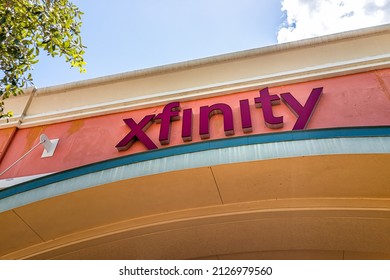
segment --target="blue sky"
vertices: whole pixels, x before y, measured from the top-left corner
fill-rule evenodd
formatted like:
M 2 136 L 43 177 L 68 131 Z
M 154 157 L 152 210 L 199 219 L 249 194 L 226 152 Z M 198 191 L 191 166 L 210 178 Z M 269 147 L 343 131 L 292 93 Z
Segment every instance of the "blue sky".
M 390 0 L 238 0 L 114 0 L 110 1 L 96 0 L 72 0 L 84 12 L 82 34 L 83 42 L 87 47 L 85 55 L 87 74 L 80 74 L 77 69 L 73 69 L 61 58 L 53 58 L 41 55 L 39 63 L 34 66 L 33 74 L 35 85 L 39 88 L 156 66 L 260 47 L 273 44 L 342 31 L 346 29 L 362 28 L 366 25 L 376 25 L 390 21 Z
M 281 5 L 279 0 L 193 0 L 116 0 L 109 1 L 97 0 L 92 1 L 80 0 L 72 1 L 84 12 L 82 34 L 83 42 L 87 47 L 85 55 L 87 74 L 80 74 L 77 69 L 71 69 L 65 62 L 63 58 L 53 58 L 42 55 L 38 64 L 34 66 L 34 80 L 37 87 L 43 87 L 150 67 L 243 50 L 277 43 L 276 38 L 279 27 L 282 21 Z

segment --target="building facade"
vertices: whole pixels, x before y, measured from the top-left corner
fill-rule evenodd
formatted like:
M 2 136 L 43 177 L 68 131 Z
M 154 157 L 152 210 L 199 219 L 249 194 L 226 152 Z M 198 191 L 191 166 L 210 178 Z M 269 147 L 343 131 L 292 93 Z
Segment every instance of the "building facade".
M 365 29 L 110 76 L 42 89 L 28 89 L 24 95 L 7 99 L 6 106 L 14 111 L 14 117 L 0 122 L 0 258 L 5 259 L 390 259 L 390 24 Z

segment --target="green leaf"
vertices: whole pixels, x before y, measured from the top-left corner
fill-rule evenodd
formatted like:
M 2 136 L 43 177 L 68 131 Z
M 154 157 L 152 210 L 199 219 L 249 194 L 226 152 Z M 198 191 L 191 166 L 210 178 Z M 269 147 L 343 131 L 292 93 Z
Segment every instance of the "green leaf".
M 33 84 L 33 79 L 30 71 L 32 65 L 39 62 L 37 58 L 41 50 L 54 57 L 65 56 L 66 62 L 75 67 L 79 68 L 80 72 L 85 72 L 83 58 L 85 47 L 82 43 L 80 31 L 82 12 L 68 0 L 58 0 L 52 1 L 40 0 L 26 1 L 28 0 L 12 1 L 8 1 L 0 0 L 0 69 L 2 69 L 2 75 L 0 81 L 0 97 L 4 99 L 12 95 L 23 93 L 22 87 Z M 4 105 L 0 101 L 0 118 L 6 116 L 3 111 Z M 5 5 L 4 3 L 11 3 L 13 5 Z

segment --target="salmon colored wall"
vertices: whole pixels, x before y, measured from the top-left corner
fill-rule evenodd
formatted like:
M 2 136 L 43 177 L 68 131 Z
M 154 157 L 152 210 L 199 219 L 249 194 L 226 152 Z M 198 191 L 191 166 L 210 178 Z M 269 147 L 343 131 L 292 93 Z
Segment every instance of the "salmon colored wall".
M 10 145 L 17 130 L 17 128 L 13 127 L 11 128 L 7 128 L 0 131 L 0 162 L 5 155 L 9 146 Z
M 52 172 L 56 172 L 83 165 L 147 150 L 138 140 L 129 150 L 119 152 L 114 146 L 131 131 L 122 119 L 133 118 L 137 123 L 146 115 L 160 113 L 164 106 L 158 106 L 134 111 L 83 119 L 43 126 L 17 130 L 11 143 L 0 165 L 0 172 L 8 167 L 38 142 L 40 134 L 44 133 L 50 138 L 60 138 L 59 143 L 53 157 L 40 159 L 44 147 L 39 147 L 5 174 L 1 178 L 8 178 Z M 278 94 L 290 92 L 301 104 L 305 103 L 312 89 L 318 87 L 324 87 L 322 96 L 306 129 L 323 128 L 365 126 L 390 125 L 390 68 L 363 73 L 270 88 L 270 94 Z M 202 141 L 199 135 L 199 107 L 207 105 L 212 105 L 216 103 L 225 103 L 231 106 L 233 113 L 235 132 L 234 136 L 225 136 L 223 129 L 223 115 L 216 115 L 211 118 L 210 139 L 215 139 L 245 135 L 241 128 L 239 100 L 244 99 L 249 99 L 253 128 L 253 132 L 248 134 L 258 134 L 291 130 L 297 118 L 283 103 L 273 106 L 274 116 L 284 116 L 284 127 L 277 129 L 267 128 L 264 123 L 262 109 L 255 107 L 254 98 L 259 96 L 259 90 L 238 93 L 193 101 L 180 102 L 181 109 L 192 108 L 194 116 L 193 121 L 193 139 L 191 143 Z M 187 144 L 181 140 L 181 121 L 173 121 L 171 128 L 171 139 L 170 146 Z M 12 138 L 13 129 L 2 129 L 0 133 L 0 157 L 6 149 L 8 140 Z M 156 145 L 161 148 L 158 138 L 160 125 L 154 123 L 146 132 Z

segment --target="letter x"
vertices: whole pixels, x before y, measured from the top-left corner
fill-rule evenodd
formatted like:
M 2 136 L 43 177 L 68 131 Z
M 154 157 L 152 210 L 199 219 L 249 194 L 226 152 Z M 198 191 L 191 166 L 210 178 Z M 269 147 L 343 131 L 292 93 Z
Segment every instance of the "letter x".
M 131 132 L 126 135 L 115 147 L 120 151 L 126 150 L 130 148 L 133 143 L 138 139 L 140 141 L 150 150 L 158 148 L 153 142 L 146 134 L 145 132 L 149 127 L 152 123 L 155 115 L 146 115 L 138 124 L 131 118 L 122 120 L 131 128 Z

